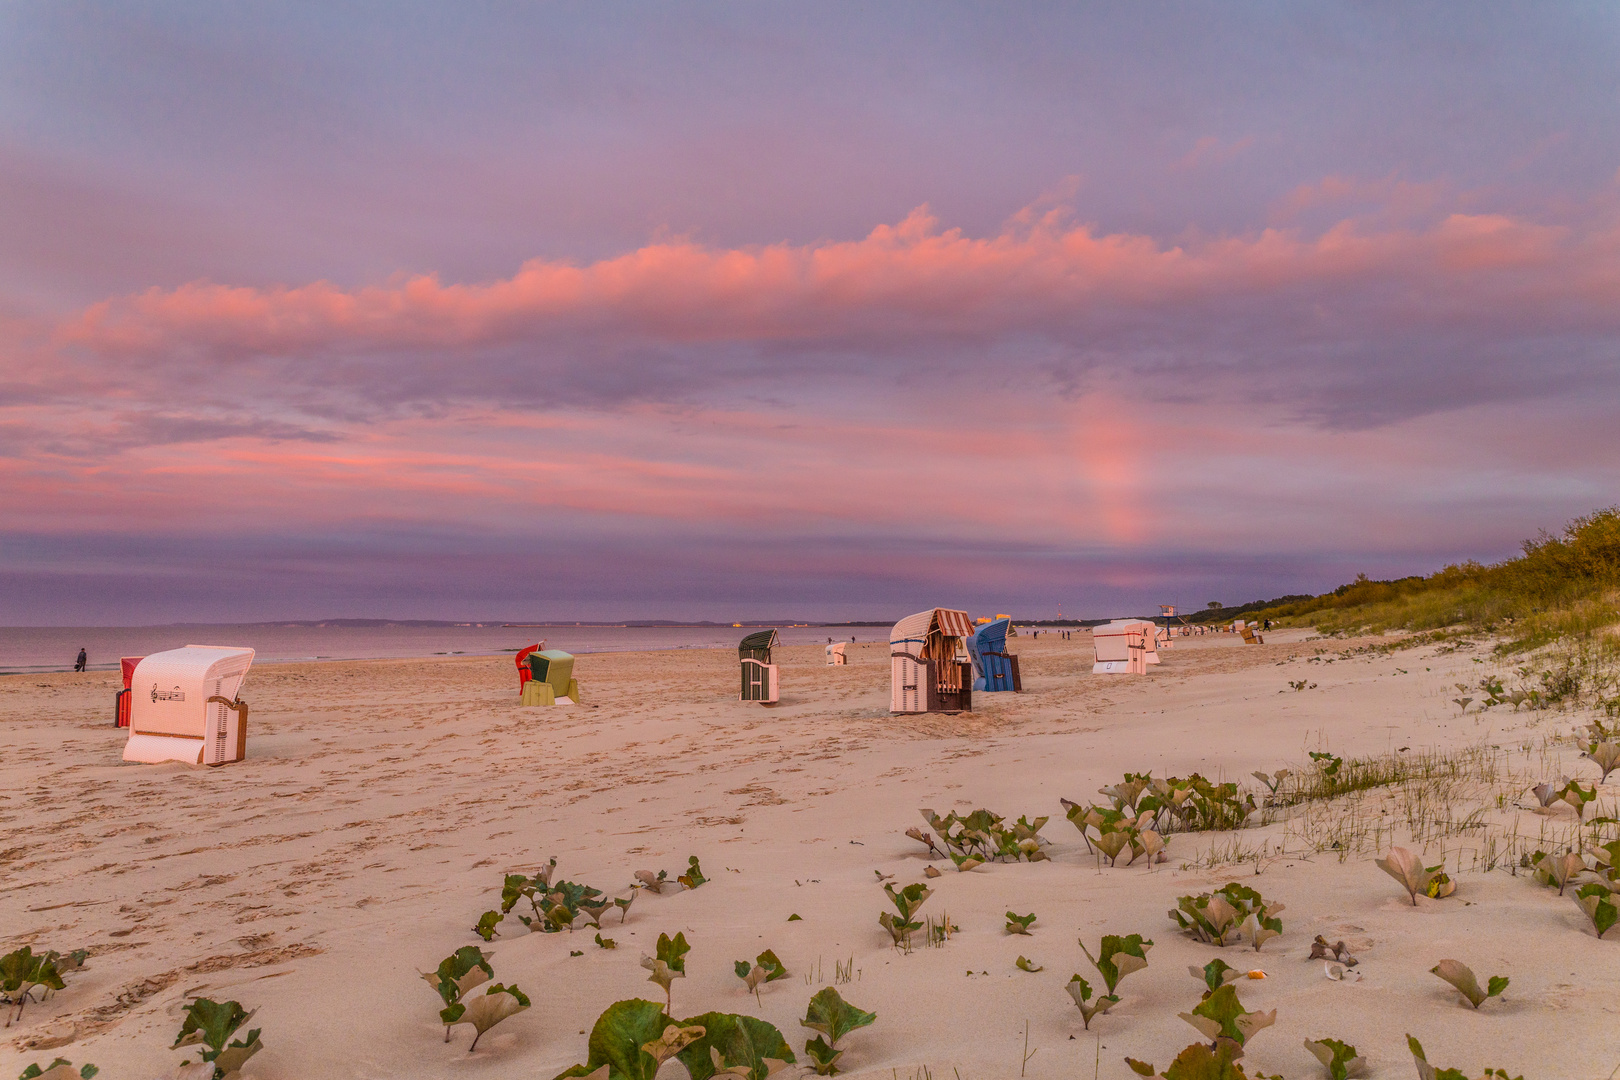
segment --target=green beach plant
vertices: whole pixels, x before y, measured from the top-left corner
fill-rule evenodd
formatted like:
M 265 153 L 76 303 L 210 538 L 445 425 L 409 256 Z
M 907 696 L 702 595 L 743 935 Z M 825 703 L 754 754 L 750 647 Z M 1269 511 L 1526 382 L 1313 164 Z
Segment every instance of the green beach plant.
M 20 1019 L 27 1003 L 36 1000 L 33 995 L 38 991 L 41 999 L 48 991 L 64 989 L 65 984 L 58 964 L 63 958 L 53 951 L 35 954 L 30 946 L 24 946 L 0 957 L 0 1002 L 16 1006 L 15 1014 L 7 1020 L 6 1026 Z M 82 959 L 84 954 L 74 954 Z
M 708 879 L 704 875 L 699 864 L 699 859 L 695 855 L 689 857 L 689 864 L 688 871 L 676 879 L 688 890 L 695 889 L 706 883 Z
M 1049 818 L 1039 816 L 1032 821 L 1023 815 L 1010 825 L 1003 816 L 982 808 L 962 816 L 953 811 L 942 817 L 926 807 L 920 812 L 944 846 L 943 852 L 963 872 L 992 861 L 1046 861 L 1048 857 L 1043 849 L 1046 842 L 1039 834 Z M 917 829 L 910 829 L 906 835 L 928 846 L 932 855 L 942 850 L 934 844 L 934 836 Z
M 1534 864 L 1534 879 L 1540 883 L 1558 889 L 1559 895 L 1563 895 L 1568 883 L 1586 870 L 1585 861 L 1579 854 L 1566 853 L 1561 855 L 1541 854 Z
M 833 987 L 825 987 L 810 999 L 805 1017 L 800 1024 L 821 1034 L 805 1043 L 806 1052 L 812 1060 L 816 1074 L 824 1076 L 834 1075 L 839 1071 L 835 1065 L 844 1052 L 838 1046 L 839 1041 L 849 1032 L 869 1025 L 875 1021 L 877 1014 L 865 1012 L 848 1004 Z
M 1083 1019 L 1083 1027 L 1088 1031 L 1090 1020 L 1096 1016 L 1106 1012 L 1121 999 L 1116 995 L 1101 995 L 1092 1001 L 1093 989 L 1084 978 L 1076 972 L 1064 988 L 1080 1011 Z
M 1586 755 L 1601 771 L 1600 783 L 1606 783 L 1610 773 L 1620 766 L 1620 742 L 1610 741 L 1595 741 L 1588 744 Z
M 1011 911 L 1005 913 L 1006 923 L 1005 930 L 1007 934 L 1029 936 L 1030 934 L 1029 928 L 1037 917 L 1035 913 L 1021 916 Z
M 749 991 L 755 994 L 757 1002 L 759 999 L 758 986 L 784 978 L 789 974 L 772 950 L 767 949 L 760 954 L 752 964 L 745 960 L 734 961 L 734 970 L 738 978 L 742 980 Z
M 932 890 L 922 883 L 914 883 L 897 891 L 892 884 L 883 885 L 885 892 L 898 912 L 898 918 L 894 913 L 884 912 L 880 914 L 878 921 L 891 936 L 894 946 L 909 950 L 912 932 L 924 926 L 914 916 L 932 894 Z
M 231 1038 L 250 1021 L 255 1012 L 246 1011 L 237 1001 L 216 1002 L 206 998 L 198 998 L 185 1008 L 182 1026 L 171 1049 L 187 1046 L 200 1046 L 200 1061 L 213 1064 L 213 1080 L 219 1080 L 240 1070 L 244 1063 L 261 1050 L 260 1029 L 251 1029 L 242 1038 Z
M 1129 975 L 1145 969 L 1148 965 L 1146 953 L 1153 945 L 1153 941 L 1143 938 L 1139 933 L 1127 936 L 1105 935 L 1101 939 L 1097 955 L 1093 956 L 1082 939 L 1079 944 L 1088 959 L 1103 978 L 1109 995 L 1115 995 L 1119 984 Z
M 679 1021 L 677 1026 L 684 1030 L 700 1029 L 703 1033 L 676 1054 L 692 1080 L 708 1080 L 717 1075 L 736 1077 L 740 1080 L 766 1080 L 790 1064 L 796 1064 L 796 1058 L 782 1034 L 774 1025 L 753 1017 L 728 1013 L 710 1012 Z
M 558 1074 L 556 1080 L 587 1076 L 593 1080 L 654 1080 L 662 1062 L 705 1034 L 704 1028 L 678 1025 L 657 1003 L 640 999 L 630 999 L 614 1003 L 600 1014 L 589 1034 L 587 1060 Z
M 1208 993 L 1191 1012 L 1177 1014 L 1214 1042 L 1223 1039 L 1229 1039 L 1243 1046 L 1256 1032 L 1275 1023 L 1276 1009 L 1266 1012 L 1251 1012 L 1244 1009 L 1233 986 L 1228 984 Z
M 1575 891 L 1574 898 L 1576 903 L 1587 916 L 1600 940 L 1608 930 L 1614 926 L 1620 913 L 1617 906 L 1613 890 L 1606 884 L 1599 882 L 1592 882 L 1582 885 Z
M 685 954 L 691 950 L 681 931 L 673 939 L 661 932 L 655 947 L 655 956 L 643 955 L 639 964 L 651 973 L 647 979 L 659 985 L 666 991 L 666 1006 L 672 1010 L 672 982 L 678 978 L 685 978 Z
M 1595 783 L 1583 788 L 1577 780 L 1570 779 L 1559 793 L 1559 798 L 1576 809 L 1578 819 L 1584 820 L 1585 807 L 1596 800 L 1597 794 Z
M 1242 1047 L 1230 1040 L 1220 1039 L 1214 1045 L 1195 1043 L 1184 1048 L 1164 1073 L 1158 1073 L 1153 1065 L 1130 1057 L 1125 1057 L 1125 1062 L 1136 1074 L 1146 1077 L 1162 1076 L 1167 1080 L 1283 1080 L 1280 1076 L 1269 1077 L 1259 1072 L 1248 1074 L 1238 1062 L 1243 1055 Z
M 1335 1039 L 1325 1038 L 1317 1040 L 1304 1040 L 1304 1048 L 1318 1059 L 1326 1069 L 1330 1080 L 1347 1080 L 1364 1075 L 1368 1064 L 1359 1056 L 1355 1046 Z
M 1405 848 L 1393 847 L 1385 858 L 1375 860 L 1375 865 L 1400 883 L 1408 892 L 1412 905 L 1417 907 L 1417 895 L 1422 895 L 1432 898 L 1443 898 L 1455 892 L 1455 886 L 1439 867 L 1425 867 L 1417 854 Z
M 1462 1070 L 1451 1068 L 1439 1069 L 1429 1063 L 1421 1043 L 1409 1034 L 1406 1036 L 1409 1050 L 1413 1055 L 1419 1080 L 1471 1080 Z M 1511 1078 L 1505 1069 L 1487 1068 L 1478 1080 L 1524 1080 L 1523 1076 Z
M 1177 907 L 1167 914 L 1196 940 L 1221 947 L 1240 939 L 1246 928 L 1256 951 L 1268 940 L 1283 932 L 1279 913 L 1286 909 L 1284 904 L 1266 901 L 1257 890 L 1232 882 L 1211 893 L 1179 897 Z
M 483 995 L 472 998 L 457 1006 L 463 1010 L 450 1024 L 471 1024 L 475 1030 L 475 1035 L 468 1052 L 475 1050 L 478 1042 L 486 1031 L 506 1019 L 528 1009 L 532 1002 L 516 985 L 507 986 L 497 983 L 487 988 Z
M 440 1019 L 446 1025 L 444 1041 L 449 1042 L 452 1027 L 466 1011 L 462 999 L 469 990 L 493 978 L 493 971 L 488 958 L 477 946 L 465 946 L 443 960 L 433 973 L 419 973 L 445 1003 L 440 1012 Z
M 1190 964 L 1188 970 L 1190 975 L 1205 984 L 1207 991 L 1211 993 L 1222 986 L 1235 982 L 1245 974 L 1241 969 L 1233 968 L 1220 958 L 1215 958 L 1202 968 Z
M 1476 1011 L 1487 998 L 1499 996 L 1511 982 L 1508 976 L 1490 976 L 1487 987 L 1482 990 L 1474 973 L 1467 965 L 1452 959 L 1444 959 L 1429 971 L 1454 987 Z
M 76 1070 L 68 1059 L 58 1057 L 47 1066 L 42 1067 L 36 1063 L 25 1068 L 19 1076 L 19 1080 L 91 1080 L 99 1071 L 98 1067 L 92 1064 L 87 1064 Z

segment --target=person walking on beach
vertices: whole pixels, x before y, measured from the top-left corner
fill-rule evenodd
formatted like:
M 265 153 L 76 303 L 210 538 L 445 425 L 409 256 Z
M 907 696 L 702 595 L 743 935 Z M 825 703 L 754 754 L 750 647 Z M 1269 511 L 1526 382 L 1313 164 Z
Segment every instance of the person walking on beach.
M 82 646 L 77 657 L 74 669 L 75 672 L 81 672 L 85 671 L 87 664 L 87 650 Z

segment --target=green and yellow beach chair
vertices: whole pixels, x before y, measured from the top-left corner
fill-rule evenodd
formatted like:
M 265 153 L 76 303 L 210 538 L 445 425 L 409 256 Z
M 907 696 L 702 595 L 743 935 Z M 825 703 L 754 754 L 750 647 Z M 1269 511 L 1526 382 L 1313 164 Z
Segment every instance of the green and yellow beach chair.
M 572 676 L 574 655 L 558 650 L 531 652 L 526 658 L 532 677 L 523 685 L 522 704 L 528 706 L 574 705 L 580 702 L 579 684 Z

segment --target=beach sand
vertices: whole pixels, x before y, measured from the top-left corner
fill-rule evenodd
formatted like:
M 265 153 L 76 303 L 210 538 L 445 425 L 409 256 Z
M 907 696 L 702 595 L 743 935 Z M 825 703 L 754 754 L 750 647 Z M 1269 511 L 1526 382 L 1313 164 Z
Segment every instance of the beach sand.
M 1368 642 L 1310 641 L 1294 630 L 1247 648 L 1228 636 L 1179 641 L 1147 678 L 1090 675 L 1089 636 L 1016 638 L 1027 692 L 979 696 L 970 715 L 889 716 L 887 644 L 851 644 L 849 667 L 824 667 L 820 648 L 780 648 L 782 703 L 773 709 L 737 702 L 735 654 L 700 650 L 580 656 L 583 708 L 521 709 L 510 658 L 259 665 L 242 688 L 252 707 L 247 761 L 216 769 L 121 764 L 123 732 L 109 725 L 116 675 L 29 675 L 0 678 L 0 948 L 90 949 L 87 967 L 0 1037 L 0 1077 L 59 1055 L 100 1065 L 104 1080 L 160 1076 L 185 1056 L 169 1048 L 189 997 L 235 998 L 255 1010 L 265 1045 L 246 1077 L 549 1077 L 586 1057 L 586 1030 L 613 1000 L 663 997 L 637 962 L 661 932 L 686 933 L 688 978 L 674 983 L 675 1016 L 730 1010 L 768 1018 L 803 1055 L 805 1002 L 847 962 L 854 977 L 838 991 L 878 1020 L 844 1039 L 846 1074 L 946 1078 L 1128 1076 L 1126 1054 L 1164 1066 L 1198 1034 L 1176 1015 L 1199 1001 L 1187 968 L 1218 957 L 1269 976 L 1237 985 L 1248 1009 L 1278 1010 L 1275 1026 L 1254 1036 L 1244 1065 L 1293 1078 L 1326 1075 L 1300 1042 L 1330 1036 L 1356 1044 L 1378 1078 L 1413 1075 L 1403 1034 L 1419 1036 L 1433 1061 L 1477 1074 L 1490 1064 L 1530 1078 L 1607 1078 L 1620 1062 L 1620 930 L 1598 941 L 1572 900 L 1506 871 L 1471 870 L 1483 829 L 1432 842 L 1459 884 L 1455 897 L 1413 905 L 1374 863 L 1369 837 L 1335 854 L 1331 807 L 1237 834 L 1173 834 L 1164 863 L 1099 868 L 1058 799 L 1090 801 L 1128 770 L 1246 780 L 1253 769 L 1309 768 L 1308 750 L 1354 755 L 1491 747 L 1497 776 L 1467 786 L 1497 825 L 1567 833 L 1575 816 L 1515 810 L 1521 783 L 1560 773 L 1596 777 L 1567 741 L 1581 716 L 1504 708 L 1459 716 L 1453 684 L 1511 671 L 1482 650 L 1345 652 Z M 639 895 L 626 922 L 603 918 L 616 950 L 597 948 L 591 931 L 530 935 L 513 916 L 490 946 L 497 981 L 520 985 L 535 1006 L 490 1031 L 471 1055 L 468 1026 L 444 1043 L 437 996 L 417 975 L 465 944 L 480 913 L 497 905 L 503 872 L 558 859 L 558 876 L 622 893 L 640 868 L 681 873 L 696 854 L 711 881 L 697 890 Z M 925 808 L 1048 816 L 1049 862 L 944 870 L 924 911 L 960 927 L 944 947 L 896 951 L 876 918 L 888 906 L 873 871 L 921 881 L 928 852 L 903 834 Z M 1236 879 L 1285 904 L 1283 935 L 1254 951 L 1194 944 L 1167 919 L 1176 899 Z M 1063 986 L 1076 971 L 1099 985 L 1076 940 L 1136 932 L 1154 939 L 1147 970 L 1124 981 L 1121 1003 L 1086 1031 Z M 1427 969 L 1448 956 L 1513 982 L 1476 1014 Z M 1315 934 L 1346 940 L 1361 960 L 1362 982 L 1330 982 L 1307 956 Z M 731 966 L 770 947 L 792 974 L 749 996 Z M 1413 798 L 1374 792 L 1357 813 L 1397 836 Z M 1038 913 L 1031 937 L 1004 934 L 1007 910 Z M 1015 970 L 1020 954 L 1045 970 Z

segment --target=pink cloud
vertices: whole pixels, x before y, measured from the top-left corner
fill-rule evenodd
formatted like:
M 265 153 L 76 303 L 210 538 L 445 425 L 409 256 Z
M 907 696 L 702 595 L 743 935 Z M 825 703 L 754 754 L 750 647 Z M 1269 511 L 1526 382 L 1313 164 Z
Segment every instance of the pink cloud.
M 1494 270 L 1537 268 L 1564 281 L 1591 271 L 1595 258 L 1613 253 L 1612 241 L 1595 250 L 1564 230 L 1499 215 L 1449 215 L 1431 227 L 1371 230 L 1348 218 L 1314 237 L 1278 228 L 1169 246 L 1135 233 L 1098 234 L 1091 226 L 1057 226 L 1049 216 L 989 238 L 970 238 L 919 209 L 894 225 L 880 225 L 859 241 L 717 249 L 689 240 L 669 240 L 586 265 L 535 259 L 504 281 L 455 284 L 425 275 L 347 290 L 326 281 L 266 290 L 201 282 L 101 301 L 57 328 L 56 341 L 107 355 L 165 355 L 192 349 L 223 357 L 397 348 L 460 348 L 528 342 L 582 334 L 680 343 L 833 341 L 853 334 L 874 342 L 919 333 L 988 335 L 1028 327 L 1077 327 L 1099 307 L 1255 297 L 1283 287 L 1418 279 L 1422 274 L 1444 273 L 1422 287 L 1439 292 Z M 1336 197 L 1338 180 L 1321 184 L 1321 199 Z M 1296 192 L 1295 205 L 1308 205 L 1318 194 Z

